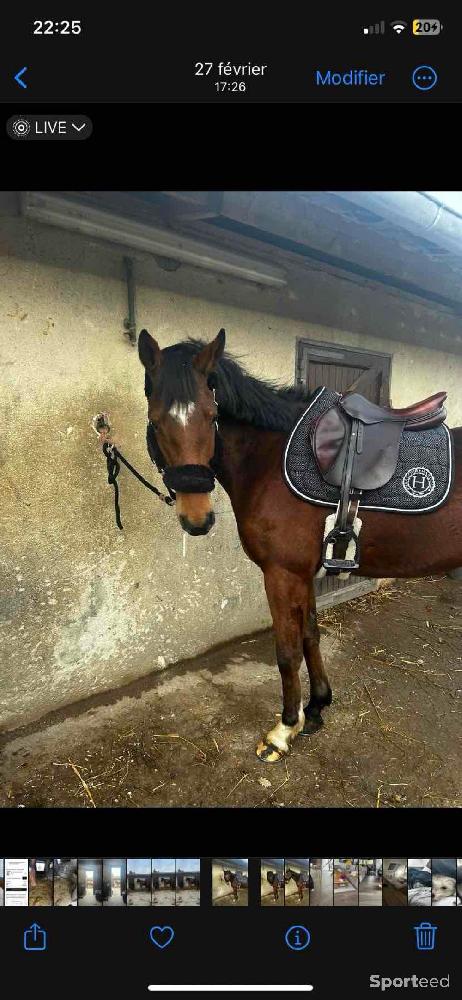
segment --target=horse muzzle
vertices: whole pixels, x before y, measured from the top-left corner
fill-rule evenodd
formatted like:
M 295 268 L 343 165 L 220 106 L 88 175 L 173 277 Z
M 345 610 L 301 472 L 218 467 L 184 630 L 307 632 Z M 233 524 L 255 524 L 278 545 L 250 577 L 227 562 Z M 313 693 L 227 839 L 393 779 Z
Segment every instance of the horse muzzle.
M 163 477 L 165 485 L 176 494 L 179 521 L 183 530 L 193 536 L 206 535 L 215 523 L 215 515 L 209 507 L 210 502 L 204 495 L 211 493 L 215 486 L 215 478 L 210 466 L 190 464 L 179 466 L 168 466 L 165 470 Z
M 214 525 L 215 521 L 215 513 L 210 509 L 202 523 L 198 524 L 191 522 L 187 516 L 183 514 L 179 514 L 179 519 L 182 529 L 192 536 L 206 535 Z

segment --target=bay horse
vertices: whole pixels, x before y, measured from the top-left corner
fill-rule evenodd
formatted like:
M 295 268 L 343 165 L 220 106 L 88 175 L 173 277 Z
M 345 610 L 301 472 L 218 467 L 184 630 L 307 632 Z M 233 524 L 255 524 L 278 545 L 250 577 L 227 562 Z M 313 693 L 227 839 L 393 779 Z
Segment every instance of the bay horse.
M 234 358 L 224 353 L 225 331 L 221 330 L 210 344 L 191 338 L 162 350 L 146 330 L 142 330 L 138 342 L 139 357 L 145 369 L 145 392 L 148 399 L 148 443 L 151 430 L 151 457 L 166 467 L 165 482 L 176 490 L 176 508 L 181 528 L 192 535 L 207 535 L 215 521 L 211 497 L 215 476 L 231 500 L 243 550 L 261 568 L 275 632 L 277 662 L 282 682 L 283 704 L 282 717 L 255 750 L 261 761 L 276 763 L 289 752 L 297 734 L 312 735 L 323 725 L 322 710 L 331 704 L 332 693 L 320 650 L 320 635 L 317 623 L 314 578 L 320 564 L 326 511 L 300 499 L 288 489 L 283 477 L 282 458 L 288 435 L 313 396 L 292 387 L 285 387 L 251 376 Z M 455 462 L 453 488 L 446 503 L 431 513 L 416 515 L 362 510 L 361 559 L 360 576 L 372 578 L 416 577 L 443 572 L 462 566 L 462 427 L 452 431 Z M 304 709 L 299 671 L 303 656 L 309 672 L 310 698 Z
M 281 880 L 278 872 L 272 871 L 267 871 L 267 880 L 271 886 L 273 891 L 273 899 L 276 903 L 279 899 L 279 890 L 281 886 Z M 284 881 L 282 881 L 282 886 L 284 885 Z
M 294 879 L 297 889 L 300 903 L 302 902 L 304 897 L 304 890 L 307 889 L 309 890 L 314 888 L 314 884 L 311 875 L 306 876 L 303 872 L 297 872 L 286 866 L 285 873 L 285 884 L 287 885 L 290 880 Z
M 230 870 L 224 870 L 223 873 L 224 881 L 230 885 L 233 893 L 234 900 L 237 901 L 238 897 L 239 890 L 241 885 L 238 873 L 233 872 Z

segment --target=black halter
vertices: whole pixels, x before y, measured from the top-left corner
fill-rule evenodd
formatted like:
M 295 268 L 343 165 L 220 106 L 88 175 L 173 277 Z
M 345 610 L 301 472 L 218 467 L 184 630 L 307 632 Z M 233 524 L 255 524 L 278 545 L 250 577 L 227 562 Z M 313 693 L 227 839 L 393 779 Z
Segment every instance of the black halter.
M 215 445 L 214 454 L 210 462 L 209 466 L 193 464 L 174 466 L 168 466 L 159 446 L 157 440 L 153 423 L 148 421 L 147 432 L 147 446 L 149 455 L 161 476 L 172 498 L 176 492 L 191 493 L 209 493 L 215 488 L 215 479 L 214 470 L 217 466 L 222 450 L 221 442 L 218 431 L 218 422 L 215 438 Z M 145 375 L 145 395 L 148 400 L 153 388 L 151 378 L 146 370 Z M 208 385 L 214 392 L 216 385 L 216 379 L 214 373 L 210 373 L 207 380 Z
M 211 467 L 197 464 L 192 464 L 173 466 L 168 466 L 158 444 L 153 424 L 149 422 L 147 428 L 147 444 L 148 452 L 152 462 L 156 465 L 158 471 L 161 475 L 166 486 L 169 491 L 188 493 L 209 493 L 215 488 L 215 477 Z M 215 455 L 217 448 L 215 446 Z

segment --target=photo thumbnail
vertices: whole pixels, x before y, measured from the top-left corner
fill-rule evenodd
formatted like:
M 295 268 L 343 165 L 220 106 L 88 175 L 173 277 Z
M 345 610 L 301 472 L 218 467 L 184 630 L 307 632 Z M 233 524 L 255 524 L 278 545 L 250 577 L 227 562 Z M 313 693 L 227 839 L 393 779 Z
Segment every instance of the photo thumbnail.
M 213 859 L 212 866 L 212 906 L 248 906 L 248 860 L 240 858 Z
M 285 894 L 285 880 L 284 859 L 266 858 L 262 858 L 260 866 L 260 901 L 262 906 L 284 906 Z

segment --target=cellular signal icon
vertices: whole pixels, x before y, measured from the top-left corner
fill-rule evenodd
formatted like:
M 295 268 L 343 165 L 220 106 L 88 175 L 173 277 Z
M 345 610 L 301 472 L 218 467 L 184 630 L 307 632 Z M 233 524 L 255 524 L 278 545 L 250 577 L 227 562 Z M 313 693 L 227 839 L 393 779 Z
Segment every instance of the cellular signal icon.
M 375 24 L 376 25 L 371 25 L 367 27 L 363 27 L 363 34 L 367 35 L 378 34 L 385 34 L 385 21 L 380 22 Z
M 390 26 L 394 31 L 397 35 L 401 34 L 405 30 L 407 26 L 407 22 L 397 20 L 397 21 L 390 22 Z

